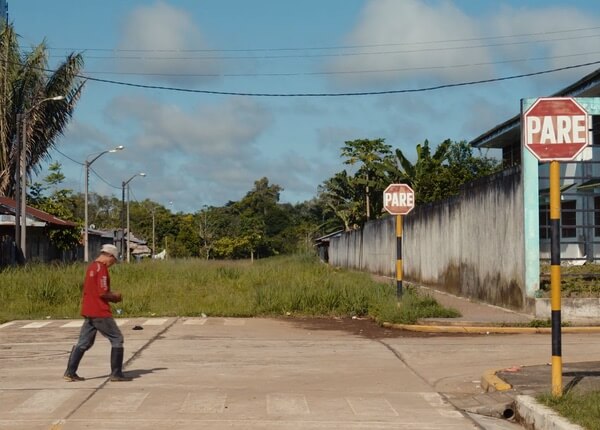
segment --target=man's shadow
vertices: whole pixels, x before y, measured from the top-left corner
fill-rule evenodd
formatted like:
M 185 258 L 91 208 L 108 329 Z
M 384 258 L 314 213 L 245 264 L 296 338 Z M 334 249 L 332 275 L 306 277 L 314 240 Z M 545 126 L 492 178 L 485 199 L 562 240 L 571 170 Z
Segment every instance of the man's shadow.
M 159 371 L 166 370 L 169 368 L 161 367 L 160 368 L 144 369 L 140 369 L 124 370 L 125 376 L 133 379 L 137 379 L 144 375 L 153 373 Z M 111 376 L 108 374 L 106 375 L 98 376 L 94 377 L 86 378 L 86 380 L 101 379 L 105 379 Z
M 166 370 L 169 368 L 163 367 L 159 367 L 161 368 L 145 369 L 136 369 L 126 370 L 124 371 L 125 375 L 134 379 L 140 378 L 140 377 L 144 375 L 153 373 L 159 371 Z

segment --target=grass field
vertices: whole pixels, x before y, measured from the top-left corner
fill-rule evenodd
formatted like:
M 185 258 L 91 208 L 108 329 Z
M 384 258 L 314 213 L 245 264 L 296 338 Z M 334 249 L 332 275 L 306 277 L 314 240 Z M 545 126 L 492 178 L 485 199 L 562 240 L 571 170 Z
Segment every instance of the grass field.
M 570 393 L 560 397 L 556 397 L 549 394 L 538 396 L 537 400 L 541 403 L 553 409 L 571 422 L 579 425 L 588 430 L 600 430 L 600 392 L 596 391 L 595 392 L 579 393 Z
M 209 261 L 196 259 L 159 261 L 149 260 L 137 263 L 115 265 L 110 269 L 112 290 L 123 292 L 123 301 L 115 306 L 124 317 L 161 316 L 197 316 L 201 315 L 239 317 L 266 316 L 301 316 L 336 317 L 368 316 L 379 322 L 412 323 L 423 317 L 453 317 L 460 316 L 456 310 L 444 308 L 431 297 L 418 294 L 413 289 L 406 289 L 401 301 L 397 302 L 394 285 L 375 282 L 368 274 L 332 268 L 310 255 L 278 257 L 253 261 Z M 70 265 L 31 265 L 6 269 L 0 272 L 0 322 L 18 319 L 67 318 L 78 318 L 85 265 L 81 263 Z

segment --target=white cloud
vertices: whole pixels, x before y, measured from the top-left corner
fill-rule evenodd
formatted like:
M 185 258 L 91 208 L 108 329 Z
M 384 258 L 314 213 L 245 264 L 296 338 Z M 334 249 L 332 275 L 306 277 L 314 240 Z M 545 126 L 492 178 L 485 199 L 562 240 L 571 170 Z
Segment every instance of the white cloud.
M 119 54 L 121 58 L 117 60 L 117 67 L 121 72 L 145 75 L 149 78 L 174 84 L 188 84 L 209 79 L 213 79 L 219 74 L 220 68 L 219 61 L 209 52 L 205 51 L 210 48 L 200 30 L 194 23 L 187 12 L 160 1 L 150 6 L 141 6 L 134 9 L 126 18 L 121 29 L 121 38 L 118 44 Z
M 230 98 L 218 103 L 200 106 L 192 111 L 185 111 L 177 105 L 164 103 L 144 97 L 125 96 L 114 99 L 107 109 L 107 116 L 116 124 L 125 124 L 137 131 L 136 138 L 141 149 L 150 151 L 167 150 L 175 150 L 188 155 L 198 154 L 213 159 L 217 157 L 232 157 L 246 155 L 251 153 L 258 137 L 272 123 L 271 115 L 262 105 L 251 99 Z
M 487 48 L 454 49 L 458 47 L 477 45 L 467 40 L 480 37 L 479 25 L 476 20 L 466 15 L 450 1 L 426 2 L 415 0 L 368 0 L 355 28 L 346 37 L 345 44 L 353 46 L 372 46 L 352 50 L 351 52 L 371 52 L 373 55 L 353 55 L 341 57 L 327 65 L 328 70 L 348 72 L 360 70 L 389 70 L 383 73 L 374 73 L 335 75 L 335 79 L 343 80 L 343 83 L 363 85 L 390 82 L 423 82 L 470 79 L 475 76 L 484 76 L 489 74 L 490 70 L 489 66 L 467 67 L 456 67 L 466 64 L 485 63 L 490 61 L 490 54 Z
M 597 46 L 598 36 L 597 24 L 599 16 L 591 11 L 586 11 L 567 5 L 561 7 L 531 8 L 526 6 L 515 8 L 508 6 L 501 7 L 500 12 L 489 18 L 489 32 L 502 35 L 528 35 L 519 37 L 503 38 L 493 42 L 501 44 L 495 49 L 498 59 L 528 59 L 528 61 L 511 63 L 507 66 L 519 72 L 527 72 L 584 63 L 590 61 L 597 61 L 600 53 Z M 581 75 L 581 71 L 575 70 L 568 79 Z M 595 28 L 589 30 L 585 28 Z
M 364 47 L 345 51 L 342 55 L 326 64 L 326 70 L 344 72 L 330 77 L 335 85 L 353 85 L 363 89 L 367 84 L 376 88 L 395 83 L 407 83 L 406 88 L 416 88 L 443 83 L 465 82 L 561 67 L 598 60 L 597 34 L 598 13 L 571 5 L 547 7 L 514 7 L 499 4 L 490 8 L 482 15 L 468 15 L 451 1 L 443 0 L 425 2 L 417 0 L 368 0 L 355 26 L 345 37 L 343 45 Z M 568 81 L 582 74 L 577 70 L 564 77 Z M 359 52 L 370 52 L 372 55 L 354 55 Z M 370 71 L 370 73 L 351 73 L 356 71 Z
M 66 150 L 72 157 L 76 157 L 82 164 L 91 154 L 113 148 L 121 144 L 115 141 L 114 137 L 108 133 L 94 125 L 80 121 L 76 119 L 68 123 L 62 141 L 65 146 L 64 150 Z
M 303 148 L 276 151 L 264 144 L 265 133 L 272 125 L 274 113 L 254 99 L 238 98 L 219 99 L 216 103 L 198 105 L 187 109 L 160 100 L 136 96 L 121 96 L 114 99 L 105 109 L 105 120 L 121 134 L 128 134 L 126 149 L 113 164 L 118 180 L 137 171 L 147 172 L 149 177 L 135 182 L 136 196 L 150 194 L 155 202 L 180 201 L 178 210 L 193 211 L 205 204 L 223 205 L 230 200 L 239 200 L 252 188 L 254 181 L 267 176 L 271 182 L 283 186 L 282 201 L 305 201 L 316 195 L 317 184 L 327 178 L 332 169 L 330 160 L 305 152 Z

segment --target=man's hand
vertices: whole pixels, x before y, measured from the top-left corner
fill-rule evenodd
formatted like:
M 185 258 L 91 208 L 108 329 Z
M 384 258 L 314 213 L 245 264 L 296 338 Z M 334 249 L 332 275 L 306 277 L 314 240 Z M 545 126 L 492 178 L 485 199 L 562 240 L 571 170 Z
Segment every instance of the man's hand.
M 121 293 L 117 292 L 109 292 L 101 296 L 103 299 L 109 302 L 112 302 L 117 303 L 122 301 L 122 297 Z

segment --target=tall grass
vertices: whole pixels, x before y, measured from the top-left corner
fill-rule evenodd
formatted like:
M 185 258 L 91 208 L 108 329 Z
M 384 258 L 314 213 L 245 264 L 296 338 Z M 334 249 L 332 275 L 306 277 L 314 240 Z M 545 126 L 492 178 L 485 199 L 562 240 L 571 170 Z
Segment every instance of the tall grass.
M 590 391 L 592 392 L 568 393 L 560 397 L 556 397 L 549 394 L 538 395 L 536 399 L 543 404 L 553 409 L 562 416 L 566 418 L 571 422 L 579 425 L 588 430 L 600 430 L 600 391 Z
M 317 258 L 307 255 L 277 257 L 254 261 L 210 261 L 195 259 L 186 260 L 144 261 L 138 264 L 120 264 L 110 268 L 112 289 L 123 293 L 124 301 L 114 306 L 121 309 L 121 315 L 128 317 L 155 316 L 230 316 L 235 317 L 296 315 L 309 316 L 369 316 L 380 322 L 414 323 L 418 318 L 459 316 L 456 311 L 443 308 L 431 297 L 419 295 L 409 288 L 400 303 L 396 300 L 394 285 L 375 282 L 368 274 L 337 269 L 319 262 Z M 86 266 L 82 264 L 63 266 L 32 265 L 20 268 L 10 268 L 0 272 L 0 321 L 42 318 L 49 316 L 53 318 L 76 318 L 79 314 L 82 281 Z

